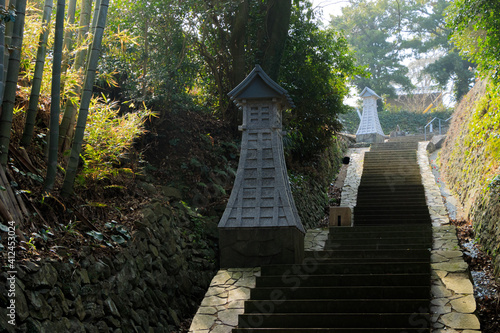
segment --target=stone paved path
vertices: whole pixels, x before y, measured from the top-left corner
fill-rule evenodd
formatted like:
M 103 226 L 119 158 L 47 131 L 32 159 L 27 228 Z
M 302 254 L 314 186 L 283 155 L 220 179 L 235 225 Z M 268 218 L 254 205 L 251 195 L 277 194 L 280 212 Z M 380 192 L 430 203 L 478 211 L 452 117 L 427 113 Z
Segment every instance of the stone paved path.
M 433 225 L 432 266 L 433 270 L 432 283 L 432 295 L 433 333 L 480 333 L 479 321 L 473 313 L 477 307 L 473 295 L 473 288 L 469 277 L 467 264 L 463 260 L 458 244 L 455 227 L 449 224 L 448 214 L 442 200 L 440 190 L 431 171 L 425 142 L 420 142 L 418 152 L 418 159 L 426 194 L 426 198 Z M 214 278 L 198 311 L 192 322 L 189 332 L 225 332 L 229 333 L 237 324 L 238 314 L 243 313 L 243 302 L 249 298 L 249 289 L 255 286 L 255 277 L 260 275 L 260 268 L 252 269 L 234 269 L 220 270 Z M 351 161 L 344 184 L 342 195 L 341 204 L 353 208 L 356 204 L 357 191 L 362 171 L 364 154 L 369 148 L 355 148 L 350 151 Z M 306 234 L 305 243 L 305 250 L 322 250 L 328 235 L 328 229 L 312 229 Z

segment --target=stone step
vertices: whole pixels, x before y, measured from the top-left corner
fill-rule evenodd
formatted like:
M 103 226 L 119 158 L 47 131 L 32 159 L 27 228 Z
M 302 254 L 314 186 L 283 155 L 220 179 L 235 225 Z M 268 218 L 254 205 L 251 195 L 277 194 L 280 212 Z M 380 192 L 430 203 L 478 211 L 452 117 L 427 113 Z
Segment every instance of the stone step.
M 310 275 L 305 272 L 301 272 L 301 274 L 293 275 L 283 275 L 261 276 L 256 279 L 256 288 L 283 287 L 288 287 L 292 288 L 301 287 L 330 287 L 353 286 L 361 286 L 365 285 L 374 286 L 430 286 L 430 274 L 426 273 L 410 274 L 403 273 L 397 274 L 345 274 L 323 275 Z
M 368 196 L 363 196 L 357 200 L 357 203 L 355 207 L 366 207 L 370 208 L 373 207 L 395 207 L 404 206 L 409 208 L 415 206 L 417 207 L 425 205 L 425 198 L 422 194 L 422 197 L 415 199 L 404 197 L 402 196 L 397 198 L 397 200 L 391 200 L 391 196 L 384 196 L 372 198 Z
M 404 332 L 409 333 L 430 333 L 431 329 L 429 328 L 425 329 L 413 327 L 411 328 L 344 328 L 237 328 L 232 330 L 233 333 L 259 333 L 263 332 L 274 333 L 400 333 Z
M 393 174 L 379 174 L 373 173 L 375 174 L 366 174 L 361 177 L 360 185 L 370 185 L 366 183 L 376 183 L 373 185 L 384 184 L 394 185 L 394 183 L 397 183 L 405 185 L 416 182 L 415 184 L 421 184 L 421 178 L 419 174 L 412 175 L 406 174 L 401 175 Z
M 421 218 L 426 219 L 429 215 L 428 209 L 418 209 L 419 206 L 416 207 L 417 209 L 409 207 L 406 211 L 393 209 L 395 206 L 387 204 L 387 206 L 382 207 L 387 209 L 376 210 L 376 207 L 370 207 L 356 206 L 354 210 L 354 214 L 355 218 L 364 217 L 375 217 L 379 218 L 384 216 L 402 218 L 400 219 L 405 220 L 408 218 Z
M 411 250 L 407 249 L 389 250 L 359 250 L 335 250 L 313 251 L 305 251 L 305 258 L 314 258 L 318 260 L 335 259 L 355 259 L 359 258 L 364 259 L 381 259 L 398 258 L 408 260 L 408 259 L 417 260 L 429 260 L 430 256 L 430 251 L 427 249 L 423 249 L 419 250 L 415 249 Z
M 370 239 L 368 238 L 377 239 L 393 239 L 417 237 L 426 237 L 430 239 L 432 235 L 432 230 L 427 228 L 403 231 L 383 230 L 365 231 L 357 229 L 351 232 L 337 233 L 336 234 L 335 230 L 340 227 L 332 227 L 331 226 L 328 239 Z
M 335 299 L 329 299 L 327 300 L 286 300 L 278 302 L 271 300 L 245 301 L 244 308 L 246 313 L 259 313 L 263 314 L 282 313 L 300 314 L 303 313 L 347 313 L 414 313 L 429 312 L 429 299 L 414 299 L 410 300 L 394 299 L 361 299 L 357 300 Z
M 389 170 L 399 168 L 417 168 L 418 164 L 416 159 L 408 158 L 395 158 L 388 156 L 380 156 L 378 157 L 368 158 L 364 160 L 363 167 L 366 168 L 372 168 L 381 169 L 387 167 Z
M 334 241 L 327 240 L 325 243 L 325 250 L 400 250 L 398 249 L 405 250 L 425 250 L 431 247 L 426 244 L 376 244 L 366 245 L 368 244 L 358 245 L 352 245 L 348 246 L 346 245 L 342 245 Z M 376 226 L 376 223 L 371 224 Z
M 408 194 L 413 193 L 425 193 L 424 187 L 420 184 L 413 184 L 409 185 L 403 184 L 387 186 L 372 186 L 360 184 L 358 188 L 358 195 L 361 195 L 368 191 L 383 193 L 387 191 L 388 188 L 390 192 L 407 192 Z
M 423 224 L 427 224 L 431 223 L 431 220 L 429 214 L 425 214 L 409 216 L 405 215 L 392 215 L 386 214 L 382 215 L 358 214 L 354 218 L 354 224 L 360 226 L 360 225 L 371 224 L 371 223 L 379 225 L 390 224 L 416 224 L 420 223 Z
M 403 232 L 412 231 L 428 230 L 432 230 L 431 225 L 425 226 L 419 224 L 414 225 L 396 225 L 376 226 L 372 227 L 366 226 L 354 226 L 349 228 L 343 227 L 330 227 L 328 231 L 336 233 L 341 232 L 349 233 L 356 232 L 374 232 L 395 231 L 399 231 Z
M 311 300 L 322 299 L 422 299 L 430 297 L 430 286 L 342 286 L 340 287 L 299 287 L 295 289 L 277 287 L 263 288 L 255 288 L 250 290 L 250 300 L 275 300 L 279 294 L 281 299 Z
M 401 168 L 397 167 L 387 169 L 383 168 L 374 168 L 376 167 L 368 169 L 364 172 L 362 177 L 361 178 L 366 176 L 367 175 L 378 174 L 376 175 L 387 176 L 394 174 L 392 173 L 407 175 L 411 172 L 416 175 L 421 176 L 419 170 L 413 167 L 406 169 L 402 170 Z
M 430 324 L 430 318 L 429 314 L 423 313 L 412 313 L 382 314 L 378 313 L 372 314 L 368 313 L 358 314 L 333 314 L 329 313 L 309 314 L 303 314 L 295 313 L 292 315 L 275 313 L 271 315 L 253 314 L 243 314 L 239 316 L 238 327 L 243 328 L 259 327 L 278 328 L 343 328 L 350 327 L 363 328 L 380 327 L 401 328 L 412 327 L 419 317 L 420 322 L 424 322 L 427 328 Z
M 356 219 L 365 217 L 368 218 L 381 219 L 385 218 L 390 219 L 398 219 L 402 220 L 415 219 L 426 219 L 430 218 L 428 210 L 420 209 L 410 209 L 410 208 L 406 211 L 393 211 L 391 206 L 385 206 L 385 210 L 377 210 L 369 208 L 363 207 L 357 207 L 354 210 L 354 215 Z
M 404 262 L 378 263 L 357 263 L 325 264 L 313 262 L 306 264 L 298 264 L 294 265 L 288 264 L 263 266 L 261 269 L 262 276 L 271 275 L 281 275 L 290 272 L 287 274 L 293 274 L 293 272 L 306 272 L 310 274 L 320 275 L 325 274 L 329 275 L 334 274 L 389 274 L 412 273 L 430 273 L 430 263 L 428 262 L 416 262 L 408 263 Z M 407 245 L 399 248 L 408 248 Z
M 375 238 L 356 238 L 344 239 L 337 237 L 334 239 L 329 238 L 330 244 L 336 243 L 343 247 L 343 246 L 370 245 L 385 245 L 390 244 L 394 245 L 417 244 L 424 244 L 431 245 L 432 241 L 430 237 L 413 237 Z

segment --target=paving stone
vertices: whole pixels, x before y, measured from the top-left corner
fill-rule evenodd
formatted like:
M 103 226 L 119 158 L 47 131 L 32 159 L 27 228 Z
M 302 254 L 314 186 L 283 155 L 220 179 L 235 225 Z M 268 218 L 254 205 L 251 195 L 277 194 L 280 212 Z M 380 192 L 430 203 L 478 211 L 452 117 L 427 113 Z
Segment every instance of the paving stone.
M 245 300 L 249 299 L 250 295 L 250 289 L 245 287 L 237 287 L 239 288 L 229 291 L 229 301 L 241 300 Z
M 456 293 L 465 294 L 473 294 L 473 286 L 467 274 L 449 274 L 444 278 L 442 279 L 444 284 L 448 289 L 452 290 Z
M 206 330 L 207 328 L 211 328 L 215 322 L 216 318 L 214 316 L 210 315 L 198 315 L 193 318 L 193 321 L 189 330 L 195 332 L 201 330 Z
M 226 304 L 228 300 L 226 299 L 228 298 L 222 298 L 215 296 L 210 296 L 204 298 L 201 304 L 201 306 L 218 306 Z
M 431 264 L 431 268 L 438 270 L 442 270 L 454 273 L 459 272 L 464 272 L 468 270 L 468 264 L 463 261 L 449 261 L 451 262 L 437 263 Z
M 256 283 L 255 278 L 256 277 L 243 277 L 239 279 L 234 285 L 240 287 L 240 286 L 250 288 L 254 288 Z
M 436 298 L 432 300 L 431 299 L 431 304 L 434 305 L 439 306 L 443 306 L 449 303 L 449 302 L 448 298 Z
M 210 286 L 224 285 L 225 283 L 231 279 L 231 276 L 229 272 L 225 270 L 219 270 L 219 271 L 215 277 L 213 278 Z
M 436 251 L 436 255 L 437 254 L 444 257 L 449 259 L 456 258 L 463 258 L 463 253 L 460 251 Z
M 210 331 L 210 333 L 231 333 L 234 327 L 222 324 L 220 324 L 215 327 L 215 328 Z
M 439 285 L 440 286 L 433 285 L 431 288 L 431 293 L 434 297 L 439 298 L 448 297 L 452 295 L 451 291 L 450 291 L 443 286 Z
M 236 326 L 238 323 L 238 315 L 243 313 L 245 309 L 227 309 L 227 310 L 219 312 L 218 314 L 218 318 L 223 324 L 231 326 Z
M 244 304 L 245 300 L 234 300 L 236 301 L 232 301 L 227 304 L 227 308 L 230 309 L 244 309 Z
M 448 261 L 448 259 L 444 257 L 434 253 L 432 254 L 431 255 L 431 262 L 434 263 L 439 263 Z
M 480 325 L 479 321 L 475 315 L 469 314 L 464 314 L 455 312 L 451 312 L 453 313 L 446 314 L 441 317 L 444 324 L 454 329 L 469 329 L 478 330 L 480 329 Z
M 450 305 L 445 305 L 443 306 L 431 306 L 431 313 L 436 314 L 444 314 L 449 313 L 453 310 L 452 309 Z
M 217 309 L 215 307 L 209 306 L 200 306 L 200 307 L 197 312 L 197 314 L 213 315 L 217 313 Z
M 211 286 L 205 295 L 205 297 L 210 296 L 216 296 L 223 297 L 219 295 L 223 294 L 226 290 L 226 289 L 222 287 L 212 287 Z M 227 296 L 228 295 L 224 296 L 227 297 Z
M 461 298 L 457 299 L 451 301 L 451 305 L 453 309 L 454 310 L 458 312 L 465 313 L 473 313 L 476 309 L 476 303 L 475 299 L 473 295 L 468 295 Z

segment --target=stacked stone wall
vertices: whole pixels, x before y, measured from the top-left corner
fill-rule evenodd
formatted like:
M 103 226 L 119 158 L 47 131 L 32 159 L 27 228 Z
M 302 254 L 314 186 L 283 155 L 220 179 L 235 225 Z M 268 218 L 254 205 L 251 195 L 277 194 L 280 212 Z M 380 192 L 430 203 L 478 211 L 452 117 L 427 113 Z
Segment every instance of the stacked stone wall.
M 50 260 L 17 262 L 15 309 L 17 318 L 15 327 L 7 322 L 7 276 L 5 269 L 1 276 L 0 295 L 0 332 L 45 332 L 49 333 L 108 332 L 120 333 L 131 332 L 173 332 L 178 330 L 182 320 L 192 317 L 217 269 L 215 238 L 211 244 L 205 240 L 215 237 L 216 223 L 204 226 L 205 230 L 194 229 L 189 210 L 179 203 L 175 203 L 171 206 L 166 202 L 158 202 L 143 210 L 144 218 L 136 223 L 137 228 L 127 246 L 112 256 L 100 254 L 90 247 L 84 248 L 80 259 L 75 258 L 73 262 Z
M 493 140 L 500 136 L 498 127 L 486 128 L 486 141 L 473 132 L 475 127 L 482 126 L 481 121 L 499 112 L 496 105 L 484 100 L 488 94 L 487 81 L 481 81 L 464 97 L 454 113 L 452 122 L 440 156 L 441 169 L 446 181 L 464 206 L 464 212 L 472 222 L 480 242 L 485 249 L 494 256 L 494 261 L 496 274 L 500 277 L 500 230 L 499 226 L 500 220 L 500 201 L 498 188 L 492 186 L 495 175 L 500 175 L 499 160 L 495 155 L 495 149 L 491 150 L 492 144 L 497 145 Z

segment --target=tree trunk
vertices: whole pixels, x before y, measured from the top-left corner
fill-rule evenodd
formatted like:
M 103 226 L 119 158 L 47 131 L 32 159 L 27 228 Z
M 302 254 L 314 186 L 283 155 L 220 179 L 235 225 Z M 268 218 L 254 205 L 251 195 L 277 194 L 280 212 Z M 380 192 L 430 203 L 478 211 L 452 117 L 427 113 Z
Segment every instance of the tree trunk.
M 0 159 L 0 163 L 5 166 L 8 160 L 8 149 L 10 141 L 10 137 L 13 113 L 17 88 L 17 84 L 19 72 L 20 57 L 24 28 L 25 14 L 26 4 L 26 0 L 18 0 L 16 6 L 16 19 L 14 23 L 14 27 L 12 37 L 12 45 L 13 49 L 10 55 L 5 90 L 2 113 L 0 117 L 0 148 L 1 152 Z
M 69 149 L 73 135 L 78 104 L 75 100 L 80 96 L 81 90 L 81 86 L 75 86 L 72 90 L 68 92 L 69 98 L 66 102 L 64 114 L 59 130 L 59 152 L 63 153 Z M 90 20 L 90 15 L 92 4 L 92 0 L 83 0 L 81 6 L 78 36 L 77 41 L 77 45 L 81 47 L 89 30 Z M 74 70 L 82 74 L 79 77 L 83 77 L 83 68 L 87 51 L 84 49 L 80 49 L 76 55 L 74 65 Z
M 268 7 L 266 17 L 266 25 L 267 41 L 264 53 L 262 67 L 272 80 L 277 81 L 279 73 L 280 65 L 283 52 L 288 33 L 292 5 L 291 0 L 268 0 Z
M 143 76 L 142 89 L 142 97 L 144 101 L 147 95 L 147 80 L 146 78 L 148 70 L 149 48 L 148 38 L 149 22 L 146 18 L 144 21 L 144 29 L 143 33 L 144 33 L 143 37 L 145 45 L 144 46 L 143 67 L 143 73 L 142 78 Z
M 5 20 L 0 21 L 0 105 L 2 104 L 4 87 L 5 87 L 4 66 L 4 56 L 3 56 L 5 52 Z M 6 11 L 5 4 L 5 0 L 0 0 L 0 10 Z
M 92 96 L 93 85 L 95 80 L 97 64 L 100 54 L 103 34 L 105 25 L 109 2 L 109 0 L 102 0 L 101 3 L 91 51 L 88 61 L 87 72 L 84 83 L 83 90 L 75 134 L 71 154 L 68 165 L 66 169 L 66 174 L 62 189 L 62 193 L 67 195 L 73 193 L 73 186 L 76 176 L 79 159 L 84 136 L 85 129 L 89 106 Z
M 66 73 L 69 67 L 70 55 L 72 50 L 73 40 L 73 29 L 75 20 L 76 4 L 76 0 L 70 0 L 68 5 L 68 9 L 67 28 L 65 32 L 63 46 L 63 54 L 61 70 L 62 76 Z M 61 91 L 64 91 L 64 82 L 62 82 Z
M 246 76 L 245 48 L 246 34 L 249 16 L 249 5 L 248 0 L 240 1 L 237 11 L 233 17 L 231 29 L 230 43 L 229 45 L 232 58 L 232 86 L 235 86 L 241 82 Z
M 3 80 L 4 84 L 3 88 L 0 92 L 0 96 L 3 104 L 4 95 L 5 91 L 5 83 L 7 79 L 8 65 L 9 67 L 10 52 L 9 50 L 12 46 L 12 34 L 14 25 L 14 21 L 9 19 L 9 20 L 5 22 L 4 45 L 5 45 L 3 55 L 3 61 L 4 65 L 3 72 Z M 9 12 L 10 8 L 15 8 L 16 4 L 16 0 L 10 0 L 8 4 L 5 9 Z M 1 52 L 0 56 L 2 56 Z
M 57 0 L 57 7 L 55 28 L 53 64 L 51 92 L 51 101 L 50 118 L 49 131 L 50 135 L 49 140 L 49 150 L 47 172 L 45 183 L 45 191 L 50 192 L 54 186 L 57 170 L 58 148 L 58 139 L 59 121 L 60 107 L 61 85 L 61 69 L 63 45 L 64 31 L 65 0 Z
M 33 135 L 35 122 L 38 109 L 38 105 L 43 75 L 45 61 L 47 41 L 49 33 L 49 24 L 51 17 L 53 2 L 53 0 L 45 0 L 44 10 L 42 20 L 42 31 L 39 42 L 32 84 L 32 88 L 29 101 L 28 108 L 26 112 L 26 119 L 21 144 L 26 147 L 30 144 Z

